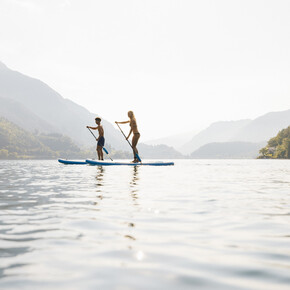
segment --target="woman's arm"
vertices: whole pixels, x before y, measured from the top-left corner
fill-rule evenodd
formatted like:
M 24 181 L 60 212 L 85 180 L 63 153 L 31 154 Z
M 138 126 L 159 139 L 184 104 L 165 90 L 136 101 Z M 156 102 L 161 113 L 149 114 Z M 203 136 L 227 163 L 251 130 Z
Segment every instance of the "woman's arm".
M 132 127 L 127 138 L 125 139 L 128 140 L 133 130 L 132 131 Z
M 116 124 L 123 124 L 130 123 L 129 119 L 128 121 L 124 121 L 120 122 L 115 121 Z

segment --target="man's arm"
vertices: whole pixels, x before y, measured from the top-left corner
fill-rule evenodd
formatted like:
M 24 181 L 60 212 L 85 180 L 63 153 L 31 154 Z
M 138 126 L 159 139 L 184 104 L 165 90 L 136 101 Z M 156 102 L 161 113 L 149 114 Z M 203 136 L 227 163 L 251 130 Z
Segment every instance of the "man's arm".
M 99 127 L 95 127 L 87 126 L 88 129 L 97 130 L 98 128 Z M 96 141 L 100 140 L 98 139 L 100 138 L 96 138 L 95 136 Z M 94 134 L 93 133 L 93 135 L 94 135 Z
M 99 128 L 97 127 L 92 127 L 88 126 L 86 127 L 93 130 L 97 130 Z

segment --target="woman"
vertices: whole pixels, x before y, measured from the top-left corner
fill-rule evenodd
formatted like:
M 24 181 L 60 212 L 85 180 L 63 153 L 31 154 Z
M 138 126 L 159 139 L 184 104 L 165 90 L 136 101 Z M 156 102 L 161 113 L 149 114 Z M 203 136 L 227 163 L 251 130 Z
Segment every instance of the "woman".
M 132 144 L 134 159 L 132 162 L 136 163 L 140 161 L 137 157 L 138 153 L 137 146 L 136 148 L 139 138 L 140 138 L 140 134 L 138 130 L 137 123 L 133 112 L 129 110 L 128 115 L 128 116 L 130 120 L 121 122 L 114 122 L 117 124 L 124 124 L 129 123 L 129 124 L 131 128 L 128 137 L 125 139 L 128 140 L 132 132 L 133 132 Z

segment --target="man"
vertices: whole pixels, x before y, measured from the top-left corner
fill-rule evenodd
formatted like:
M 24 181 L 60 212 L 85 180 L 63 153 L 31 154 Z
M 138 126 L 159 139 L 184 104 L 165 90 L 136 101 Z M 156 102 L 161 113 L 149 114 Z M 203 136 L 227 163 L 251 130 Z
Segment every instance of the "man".
M 87 128 L 94 130 L 98 130 L 99 136 L 96 140 L 97 140 L 97 146 L 96 151 L 97 149 L 98 159 L 100 160 L 104 160 L 103 157 L 103 153 L 102 149 L 105 143 L 104 132 L 103 126 L 101 124 L 101 118 L 97 117 L 96 119 L 95 117 L 95 121 L 98 126 L 97 127 L 93 127 L 87 126 Z

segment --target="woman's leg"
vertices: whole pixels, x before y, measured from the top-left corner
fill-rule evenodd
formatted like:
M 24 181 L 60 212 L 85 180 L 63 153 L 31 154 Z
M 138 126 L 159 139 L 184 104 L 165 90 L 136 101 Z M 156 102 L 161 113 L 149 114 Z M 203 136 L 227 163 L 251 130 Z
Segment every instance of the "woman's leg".
M 133 138 L 132 139 L 132 143 L 134 158 L 134 160 L 138 160 L 137 156 L 138 154 L 138 150 L 136 146 L 137 146 L 138 141 L 140 137 L 140 134 L 134 134 Z

